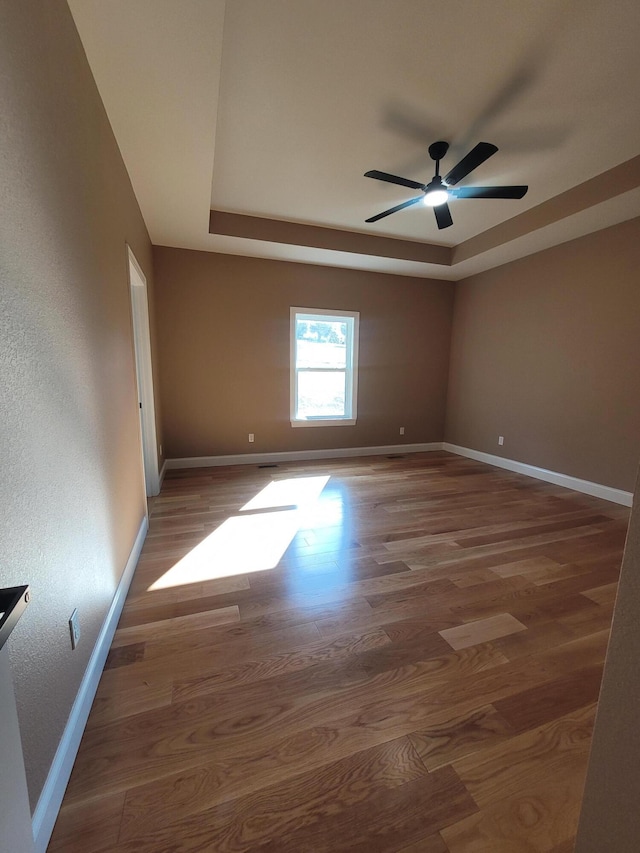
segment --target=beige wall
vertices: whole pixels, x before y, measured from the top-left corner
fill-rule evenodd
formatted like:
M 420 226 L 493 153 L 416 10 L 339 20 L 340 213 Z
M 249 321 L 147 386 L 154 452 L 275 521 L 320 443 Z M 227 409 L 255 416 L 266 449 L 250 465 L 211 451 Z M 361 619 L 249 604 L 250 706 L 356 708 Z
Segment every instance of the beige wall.
M 322 448 L 352 447 L 442 441 L 453 287 L 448 283 L 348 270 L 155 247 L 158 329 L 166 456 L 177 457 Z M 291 428 L 289 410 L 289 310 L 291 306 L 356 310 L 360 312 L 360 346 L 357 426 Z M 248 445 L 247 433 L 255 433 L 255 445 Z M 407 428 L 404 437 L 399 436 L 399 426 Z
M 640 220 L 633 220 L 467 279 L 456 287 L 446 431 L 447 442 L 516 460 L 616 488 L 632 491 L 640 450 Z M 498 434 L 505 437 L 504 447 L 497 446 Z
M 38 799 L 92 650 L 145 512 L 142 479 L 125 242 L 129 243 L 152 283 L 152 259 L 149 239 L 65 0 L 4 0 L 0 5 L 0 112 L 2 127 L 0 154 L 0 439 L 3 457 L 0 496 L 0 586 L 30 583 L 33 599 L 9 642 L 32 806 Z M 71 651 L 67 620 L 77 606 L 82 632 L 80 647 Z
M 638 720 L 640 701 L 640 516 L 640 477 L 636 485 L 634 505 L 631 516 L 610 640 L 599 703 L 575 853 L 601 853 L 608 851 L 619 853 L 637 853 L 640 846 L 640 726 Z

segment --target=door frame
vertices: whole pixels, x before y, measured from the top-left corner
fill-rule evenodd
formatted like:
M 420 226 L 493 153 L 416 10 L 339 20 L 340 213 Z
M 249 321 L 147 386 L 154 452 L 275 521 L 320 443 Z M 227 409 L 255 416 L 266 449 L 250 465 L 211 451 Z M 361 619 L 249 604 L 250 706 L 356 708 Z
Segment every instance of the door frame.
M 156 425 L 149 315 L 146 278 L 129 245 L 127 243 L 129 285 L 130 289 L 131 309 L 139 415 L 145 486 L 147 497 L 157 495 L 160 490 Z

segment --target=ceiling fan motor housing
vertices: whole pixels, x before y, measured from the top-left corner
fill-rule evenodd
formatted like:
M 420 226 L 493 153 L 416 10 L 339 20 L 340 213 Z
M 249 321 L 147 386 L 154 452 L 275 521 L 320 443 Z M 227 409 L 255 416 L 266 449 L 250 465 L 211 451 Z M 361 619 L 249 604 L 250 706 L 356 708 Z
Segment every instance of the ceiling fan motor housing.
M 428 149 L 430 157 L 436 162 L 444 158 L 448 151 L 449 145 L 446 141 L 438 141 L 431 144 Z
M 448 188 L 439 175 L 437 174 L 424 189 L 424 203 L 429 206 L 433 207 L 445 204 L 448 200 Z
M 446 191 L 448 188 L 439 175 L 437 175 L 425 186 L 425 193 L 428 193 L 436 191 Z

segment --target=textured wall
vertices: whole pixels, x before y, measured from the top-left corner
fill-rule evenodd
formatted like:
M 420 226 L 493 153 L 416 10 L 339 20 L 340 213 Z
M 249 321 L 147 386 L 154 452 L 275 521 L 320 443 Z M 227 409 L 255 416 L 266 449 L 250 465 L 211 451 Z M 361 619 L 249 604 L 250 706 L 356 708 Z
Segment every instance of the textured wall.
M 638 723 L 638 710 L 640 706 L 640 499 L 640 477 L 636 485 L 634 505 L 631 516 L 596 721 L 575 853 L 603 853 L 608 850 L 617 853 L 637 853 L 640 846 L 640 775 L 639 768 L 640 746 L 640 727 Z
M 130 244 L 150 280 L 152 270 L 151 245 L 65 0 L 4 0 L 0 5 L 0 200 L 0 433 L 3 467 L 0 489 L 0 585 L 31 584 L 32 601 L 9 643 L 32 807 L 37 801 L 94 644 L 145 512 L 140 454 L 125 240 Z M 80 646 L 72 652 L 66 620 L 77 606 L 83 633 Z
M 625 490 L 632 490 L 640 452 L 640 286 L 640 222 L 638 218 L 470 278 L 457 284 L 451 355 L 446 434 L 446 441 Z M 505 437 L 504 447 L 497 446 L 498 434 Z
M 364 446 L 442 441 L 453 291 L 450 283 L 332 268 L 154 247 L 159 353 L 164 419 L 165 454 L 170 457 Z M 291 428 L 289 394 L 289 327 L 291 306 L 355 310 L 360 312 L 358 423 L 354 426 Z M 248 445 L 247 433 L 255 433 L 255 444 Z M 407 428 L 404 437 L 399 436 L 399 426 Z

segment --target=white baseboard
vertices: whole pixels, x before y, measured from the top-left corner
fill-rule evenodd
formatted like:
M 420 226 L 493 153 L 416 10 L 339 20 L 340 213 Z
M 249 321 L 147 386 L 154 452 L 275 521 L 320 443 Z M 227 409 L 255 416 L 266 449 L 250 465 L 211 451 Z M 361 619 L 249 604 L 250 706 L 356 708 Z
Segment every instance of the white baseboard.
M 619 504 L 631 507 L 633 499 L 633 493 L 591 482 L 567 475 L 490 454 L 451 444 L 445 442 L 441 445 L 443 450 L 478 461 L 538 479 Z
M 32 824 L 36 853 L 45 853 L 60 808 L 106 659 L 148 528 L 148 521 L 146 517 L 142 520 L 136 539 L 90 658 L 68 720 L 32 818 Z
M 256 453 L 216 456 L 190 457 L 166 459 L 163 468 L 170 469 L 176 469 L 210 467 L 251 464 L 253 465 L 335 458 L 427 452 L 442 450 L 442 442 L 347 448 Z
M 254 465 L 323 459 L 411 453 L 443 450 L 478 461 L 538 479 L 626 506 L 632 506 L 633 493 L 584 480 L 524 463 L 444 442 L 432 442 L 430 443 L 295 451 L 176 458 L 165 460 L 160 478 L 164 478 L 166 470 L 192 468 L 215 467 L 230 465 Z
M 165 459 L 161 468 L 159 478 L 159 488 L 161 489 L 165 476 L 167 469 L 168 469 L 167 460 Z

